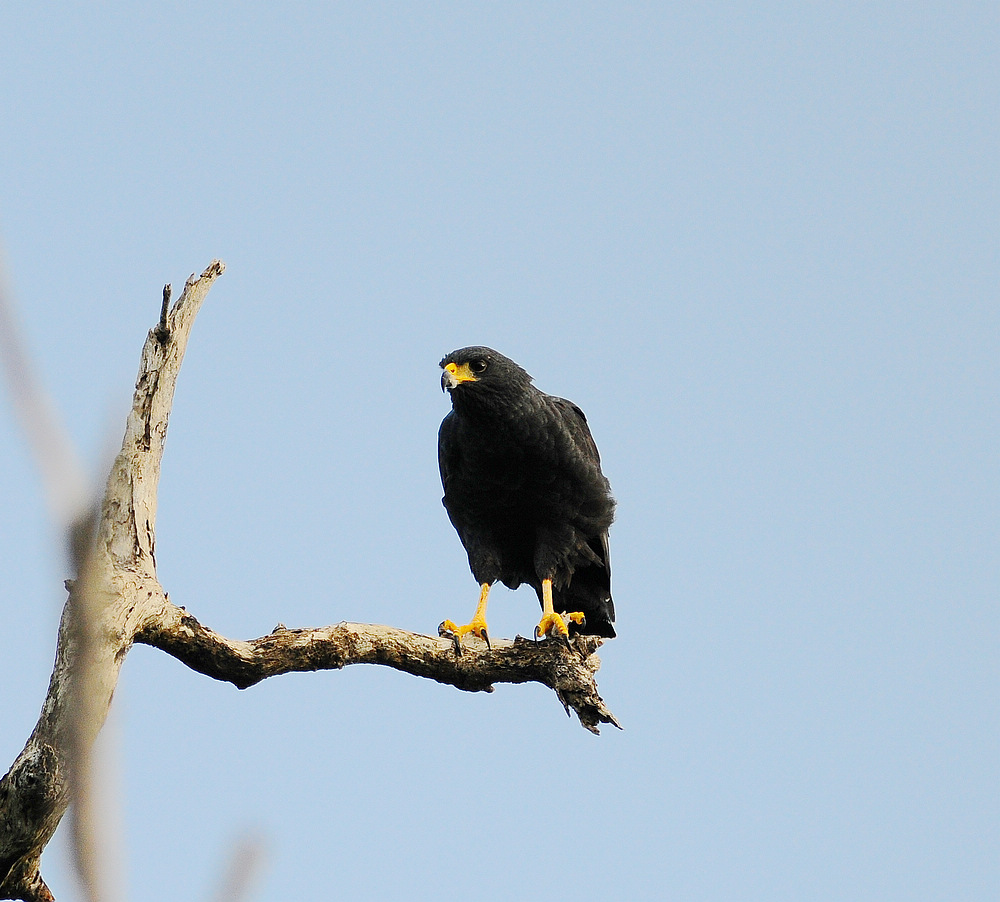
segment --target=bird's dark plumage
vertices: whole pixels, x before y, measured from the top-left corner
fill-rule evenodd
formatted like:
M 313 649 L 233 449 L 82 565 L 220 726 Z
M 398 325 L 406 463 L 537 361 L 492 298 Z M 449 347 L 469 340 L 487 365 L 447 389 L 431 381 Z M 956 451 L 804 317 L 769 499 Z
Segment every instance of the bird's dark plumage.
M 442 386 L 450 392 L 453 408 L 441 425 L 439 435 L 439 463 L 444 492 L 443 502 L 467 552 L 471 569 L 481 587 L 482 634 L 485 639 L 485 601 L 489 586 L 499 580 L 512 589 L 526 582 L 534 588 L 545 609 L 543 588 L 550 589 L 555 613 L 583 612 L 585 624 L 569 624 L 571 630 L 607 637 L 615 637 L 608 537 L 615 504 L 600 466 L 599 454 L 583 412 L 573 403 L 538 391 L 526 371 L 499 352 L 485 347 L 469 347 L 451 353 L 442 360 Z M 463 631 L 481 632 L 470 625 Z

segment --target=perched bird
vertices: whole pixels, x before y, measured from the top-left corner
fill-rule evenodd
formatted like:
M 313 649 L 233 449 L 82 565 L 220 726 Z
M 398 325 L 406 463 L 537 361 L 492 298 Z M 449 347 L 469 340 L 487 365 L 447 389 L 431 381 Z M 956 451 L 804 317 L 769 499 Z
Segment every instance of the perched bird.
M 543 612 L 534 637 L 551 636 L 568 641 L 569 632 L 615 637 L 608 536 L 616 505 L 601 469 L 599 453 L 582 410 L 570 401 L 543 393 L 532 384 L 531 376 L 513 361 L 488 347 L 470 347 L 452 352 L 442 360 L 442 389 L 450 393 L 453 409 L 442 421 L 439 433 L 439 466 L 444 491 L 443 504 L 466 550 L 473 575 L 480 585 L 479 605 L 471 622 L 460 627 L 448 619 L 439 626 L 439 634 L 453 637 L 460 652 L 462 637 L 470 633 L 489 642 L 486 615 L 487 599 L 491 586 L 499 580 L 513 590 L 525 582 L 536 590 Z

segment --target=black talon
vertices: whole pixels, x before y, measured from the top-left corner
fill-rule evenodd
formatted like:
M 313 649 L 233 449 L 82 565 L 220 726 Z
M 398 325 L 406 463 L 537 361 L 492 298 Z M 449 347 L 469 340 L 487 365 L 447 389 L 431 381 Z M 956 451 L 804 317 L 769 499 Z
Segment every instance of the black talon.
M 438 635 L 442 638 L 451 638 L 454 644 L 456 656 L 461 656 L 463 652 L 461 644 L 460 635 L 455 631 L 445 628 L 445 621 L 442 621 L 438 628 Z
M 485 641 L 490 652 L 492 649 L 491 643 L 489 637 L 487 629 L 482 629 L 482 637 Z

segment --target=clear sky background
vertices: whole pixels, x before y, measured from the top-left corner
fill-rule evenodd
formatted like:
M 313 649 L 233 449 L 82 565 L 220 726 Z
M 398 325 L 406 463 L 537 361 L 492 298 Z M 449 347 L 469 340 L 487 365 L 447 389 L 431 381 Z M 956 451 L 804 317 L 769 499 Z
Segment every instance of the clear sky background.
M 995 900 L 1000 892 L 998 550 L 1000 30 L 996 3 L 202 3 L 7 3 L 0 12 L 0 235 L 27 345 L 95 480 L 122 432 L 143 338 L 159 316 L 160 290 L 221 257 L 228 265 L 197 321 L 178 386 L 164 462 L 157 541 L 159 577 L 173 600 L 230 637 L 357 619 L 432 633 L 441 619 L 471 616 L 478 590 L 440 501 L 435 432 L 448 407 L 436 362 L 454 347 L 487 343 L 522 363 L 543 390 L 574 399 L 587 412 L 620 506 L 611 537 L 619 637 L 602 648 L 601 692 L 626 729 L 590 736 L 538 685 L 474 695 L 376 667 L 282 677 L 240 693 L 143 646 L 128 655 L 106 733 L 117 761 L 130 899 L 210 899 L 234 841 L 261 836 L 266 860 L 254 899 Z M 11 763 L 33 728 L 47 685 L 67 569 L 32 457 L 5 394 L 0 395 L 0 771 Z M 532 591 L 499 589 L 490 603 L 494 635 L 529 634 L 539 614 Z M 59 902 L 77 899 L 63 828 L 42 860 Z

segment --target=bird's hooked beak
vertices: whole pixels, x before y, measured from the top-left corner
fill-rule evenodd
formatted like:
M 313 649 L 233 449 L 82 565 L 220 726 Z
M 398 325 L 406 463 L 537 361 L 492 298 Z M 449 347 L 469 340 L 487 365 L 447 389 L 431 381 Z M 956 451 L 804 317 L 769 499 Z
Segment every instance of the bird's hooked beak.
M 451 362 L 443 367 L 444 371 L 441 378 L 442 391 L 453 389 L 463 382 L 477 381 L 476 376 L 472 372 L 468 363 L 462 364 L 458 364 Z

